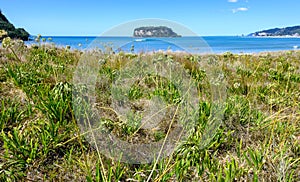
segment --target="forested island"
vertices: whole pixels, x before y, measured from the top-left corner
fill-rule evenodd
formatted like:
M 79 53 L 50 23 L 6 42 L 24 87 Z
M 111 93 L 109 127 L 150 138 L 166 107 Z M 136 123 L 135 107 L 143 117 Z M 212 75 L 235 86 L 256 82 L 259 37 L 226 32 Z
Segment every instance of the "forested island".
M 147 27 L 143 27 L 135 28 L 134 31 L 133 36 L 136 37 L 181 37 L 181 35 L 179 35 L 172 30 L 171 28 L 164 26 L 145 26 Z
M 20 39 L 25 41 L 28 40 L 29 36 L 29 33 L 23 28 L 15 28 L 15 26 L 11 23 L 8 20 L 2 12 L 0 9 L 0 40 L 8 36 L 9 37 L 13 39 Z

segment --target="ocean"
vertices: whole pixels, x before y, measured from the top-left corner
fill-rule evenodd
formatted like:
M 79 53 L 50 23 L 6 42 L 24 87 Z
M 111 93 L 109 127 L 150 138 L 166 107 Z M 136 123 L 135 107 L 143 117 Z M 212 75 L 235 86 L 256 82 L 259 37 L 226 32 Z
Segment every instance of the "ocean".
M 105 49 L 105 47 L 112 47 L 112 51 L 140 52 L 164 50 L 181 51 L 187 51 L 193 53 L 204 53 L 208 52 L 213 53 L 222 53 L 226 52 L 239 53 L 250 53 L 269 52 L 287 50 L 295 50 L 300 49 L 300 38 L 294 37 L 259 37 L 237 36 L 215 36 L 193 37 L 160 38 L 147 38 L 125 37 L 113 37 L 71 36 L 42 36 L 46 39 L 46 43 L 54 44 L 61 47 L 69 46 L 73 49 L 77 49 L 81 50 L 95 48 Z M 34 44 L 34 41 L 27 41 L 26 44 Z

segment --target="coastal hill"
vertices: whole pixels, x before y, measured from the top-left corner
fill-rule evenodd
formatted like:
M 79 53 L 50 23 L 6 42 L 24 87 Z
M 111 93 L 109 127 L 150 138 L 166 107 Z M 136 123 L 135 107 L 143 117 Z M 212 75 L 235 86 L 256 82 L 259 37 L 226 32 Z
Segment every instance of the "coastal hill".
M 7 18 L 6 18 L 4 14 L 3 15 L 0 9 L 0 30 L 3 30 L 7 32 L 7 36 L 14 39 L 28 40 L 29 36 L 29 33 L 25 30 L 22 28 L 15 28 L 15 26 L 9 22 Z M 0 41 L 3 38 L 5 37 L 0 37 Z
M 254 33 L 249 34 L 249 36 L 259 36 L 263 37 L 268 36 L 290 36 L 299 37 L 300 35 L 300 26 L 292 26 L 294 27 L 278 28 L 270 29 L 256 32 Z
M 147 27 L 143 27 L 135 28 L 134 31 L 133 36 L 136 37 L 181 37 L 181 35 L 179 35 L 172 30 L 171 28 L 164 26 L 156 26 L 158 27 L 152 26 L 145 26 Z

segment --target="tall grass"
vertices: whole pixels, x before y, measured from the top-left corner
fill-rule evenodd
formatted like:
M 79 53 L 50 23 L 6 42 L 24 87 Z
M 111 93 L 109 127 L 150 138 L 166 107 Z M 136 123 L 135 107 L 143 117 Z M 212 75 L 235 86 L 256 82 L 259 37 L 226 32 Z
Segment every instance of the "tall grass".
M 213 104 L 210 99 L 209 86 L 206 76 L 206 72 L 196 65 L 204 57 L 193 55 L 178 54 L 166 55 L 158 53 L 161 60 L 171 60 L 183 65 L 191 76 L 195 80 L 201 100 L 199 106 L 199 116 L 196 124 L 190 136 L 173 151 L 170 156 L 152 163 L 144 164 L 127 164 L 98 153 L 94 146 L 87 142 L 85 133 L 80 133 L 72 108 L 72 76 L 82 52 L 42 45 L 27 47 L 19 44 L 19 48 L 11 47 L 0 50 L 0 131 L 0 181 L 165 181 L 300 181 L 300 75 L 300 52 L 294 51 L 261 54 L 255 55 L 237 55 L 229 53 L 214 56 L 221 65 L 227 84 L 227 96 L 222 123 L 216 132 L 213 139 L 203 148 L 201 143 L 204 131 L 207 126 Z M 111 84 L 118 76 L 119 71 L 123 64 L 139 56 L 132 54 L 121 53 L 106 55 L 99 73 L 106 75 L 107 79 L 97 83 L 96 91 L 99 93 L 96 102 L 102 108 L 107 107 L 111 101 L 110 96 Z M 105 126 L 124 140 L 130 140 L 135 136 L 135 142 L 142 142 L 163 140 L 166 135 L 164 129 L 152 134 L 142 130 L 134 119 L 133 124 L 120 123 L 119 119 L 114 116 L 113 111 L 106 111 L 112 116 L 109 120 L 105 120 Z M 156 81 L 160 86 L 155 87 L 153 94 L 161 96 L 170 104 L 178 102 L 178 94 L 175 87 L 170 83 L 156 77 L 148 77 L 130 89 L 129 97 L 133 100 L 151 96 L 144 85 L 152 85 Z

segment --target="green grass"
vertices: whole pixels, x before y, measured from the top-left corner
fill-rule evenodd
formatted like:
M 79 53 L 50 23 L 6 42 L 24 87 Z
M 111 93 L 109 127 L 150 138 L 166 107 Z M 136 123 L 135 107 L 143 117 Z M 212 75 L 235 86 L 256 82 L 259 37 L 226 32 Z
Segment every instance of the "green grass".
M 72 105 L 72 92 L 75 88 L 72 82 L 73 75 L 80 58 L 83 53 L 79 51 L 42 45 L 27 47 L 20 43 L 15 43 L 0 50 L 0 181 L 158 181 L 300 181 L 300 52 L 292 51 L 251 55 L 237 55 L 229 53 L 213 56 L 221 67 L 226 81 L 227 94 L 222 122 L 213 139 L 203 147 L 202 143 L 203 133 L 209 125 L 209 118 L 214 104 L 211 100 L 210 84 L 207 78 L 207 73 L 197 65 L 205 56 L 157 53 L 154 57 L 159 61 L 172 61 L 184 66 L 187 71 L 196 82 L 200 100 L 199 107 L 199 116 L 190 136 L 173 151 L 169 157 L 146 164 L 127 164 L 98 153 L 97 149 L 85 138 L 85 134 L 81 133 L 74 116 L 74 111 Z M 128 62 L 142 56 L 131 54 L 105 54 L 99 74 L 106 75 L 107 79 L 97 83 L 96 88 L 98 95 L 96 102 L 111 118 L 101 121 L 109 130 L 122 139 L 133 143 L 138 142 L 146 143 L 162 140 L 167 136 L 167 124 L 160 125 L 160 129 L 152 132 L 140 128 L 140 119 L 132 116 L 131 123 L 125 123 L 114 115 L 113 110 L 109 110 L 111 85 L 118 78 L 120 69 Z M 128 92 L 129 99 L 134 101 L 143 98 L 162 97 L 166 103 L 175 104 L 180 102 L 180 94 L 175 85 L 157 76 L 148 76 L 135 83 Z M 144 55 L 143 59 L 153 59 L 152 55 Z M 139 111 L 138 105 L 134 111 Z

